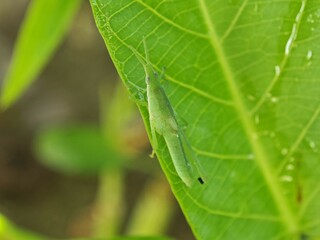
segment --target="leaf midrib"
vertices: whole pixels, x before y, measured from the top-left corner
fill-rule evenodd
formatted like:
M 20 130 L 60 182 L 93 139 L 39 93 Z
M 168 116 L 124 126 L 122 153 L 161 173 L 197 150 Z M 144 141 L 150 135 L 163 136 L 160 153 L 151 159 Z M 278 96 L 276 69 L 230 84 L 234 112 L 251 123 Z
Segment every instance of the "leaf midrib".
M 256 132 L 257 132 L 243 101 L 230 66 L 224 51 L 209 15 L 205 1 L 206 0 L 198 0 L 201 12 L 204 20 L 207 27 L 210 43 L 219 60 L 222 69 L 234 103 L 235 110 L 237 111 L 239 118 L 242 123 L 249 142 L 254 154 L 256 162 L 264 178 L 282 218 L 285 225 L 289 232 L 293 233 L 298 231 L 298 225 L 296 221 L 296 217 L 283 195 L 281 187 L 269 163 L 268 157 L 263 146 L 259 140 L 255 138 Z

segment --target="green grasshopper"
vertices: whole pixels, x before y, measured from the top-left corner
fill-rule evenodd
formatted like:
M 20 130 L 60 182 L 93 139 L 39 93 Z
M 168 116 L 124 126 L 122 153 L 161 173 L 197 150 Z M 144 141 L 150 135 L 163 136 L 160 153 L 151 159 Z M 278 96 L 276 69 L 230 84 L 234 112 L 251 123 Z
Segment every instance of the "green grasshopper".
M 183 131 L 177 121 L 177 117 L 163 88 L 161 82 L 164 78 L 164 74 L 159 75 L 154 69 L 151 64 L 147 50 L 145 39 L 143 39 L 146 61 L 143 60 L 138 54 L 135 49 L 131 49 L 143 66 L 146 74 L 147 96 L 147 102 L 151 132 L 151 140 L 153 148 L 152 157 L 158 148 L 158 143 L 156 133 L 163 136 L 167 146 L 177 173 L 183 182 L 189 187 L 197 180 L 200 184 L 204 184 L 205 182 L 199 166 L 198 161 Z

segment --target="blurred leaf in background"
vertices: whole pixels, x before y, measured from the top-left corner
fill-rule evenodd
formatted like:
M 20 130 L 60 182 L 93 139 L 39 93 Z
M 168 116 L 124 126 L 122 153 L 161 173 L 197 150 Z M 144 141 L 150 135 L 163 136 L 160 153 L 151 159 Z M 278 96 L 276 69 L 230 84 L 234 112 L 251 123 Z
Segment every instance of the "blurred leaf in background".
M 54 127 L 41 131 L 36 141 L 36 152 L 43 164 L 48 166 L 53 169 L 63 172 L 70 173 L 96 173 L 102 171 L 106 168 L 110 169 L 118 167 L 122 164 L 118 155 L 107 143 L 107 141 L 100 130 L 96 127 L 88 125 L 81 125 L 73 124 L 69 126 Z
M 42 69 L 48 61 L 63 38 L 80 6 L 81 0 L 45 0 L 32 0 L 20 30 L 20 33 L 18 37 L 11 62 L 10 68 L 5 79 L 0 101 L 2 107 L 7 108 L 17 100 L 36 78 Z

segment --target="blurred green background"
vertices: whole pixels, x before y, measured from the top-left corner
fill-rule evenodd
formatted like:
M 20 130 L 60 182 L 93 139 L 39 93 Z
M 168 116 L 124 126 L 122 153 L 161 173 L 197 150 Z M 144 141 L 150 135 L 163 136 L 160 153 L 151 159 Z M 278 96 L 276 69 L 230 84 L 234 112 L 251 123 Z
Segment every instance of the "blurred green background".
M 49 238 L 100 237 L 106 238 L 123 235 L 144 236 L 164 235 L 179 239 L 193 239 L 192 234 L 181 212 L 159 167 L 157 160 L 149 158 L 151 151 L 141 118 L 133 102 L 129 100 L 127 93 L 117 75 L 101 37 L 95 25 L 89 3 L 84 1 L 63 41 L 36 81 L 16 103 L 6 110 L 0 113 L 0 239 L 45 239 Z M 28 5 L 30 1 L 24 0 L 0 0 L 0 80 L 2 85 L 9 66 L 15 42 Z

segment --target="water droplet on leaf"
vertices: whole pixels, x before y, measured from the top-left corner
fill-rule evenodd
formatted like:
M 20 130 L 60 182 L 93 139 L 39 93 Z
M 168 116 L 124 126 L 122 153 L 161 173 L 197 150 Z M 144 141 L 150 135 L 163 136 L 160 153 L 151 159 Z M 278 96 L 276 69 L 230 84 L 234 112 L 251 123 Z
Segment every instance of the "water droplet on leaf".
M 282 148 L 281 151 L 282 156 L 283 155 L 287 155 L 288 153 L 288 149 L 286 148 Z
M 281 72 L 281 69 L 279 65 L 276 65 L 275 68 L 275 72 L 276 76 L 279 76 Z
M 295 168 L 293 164 L 289 164 L 286 166 L 286 170 L 291 171 L 295 169 L 293 168 Z
M 279 98 L 277 97 L 272 97 L 271 100 L 272 103 L 277 103 L 279 100 Z
M 280 177 L 281 181 L 286 182 L 292 182 L 293 179 L 292 176 L 287 175 L 283 175 L 282 177 L 281 175 L 281 179 Z
M 307 60 L 311 60 L 313 53 L 310 49 L 307 54 Z

